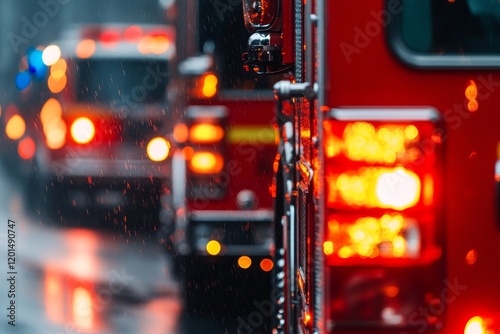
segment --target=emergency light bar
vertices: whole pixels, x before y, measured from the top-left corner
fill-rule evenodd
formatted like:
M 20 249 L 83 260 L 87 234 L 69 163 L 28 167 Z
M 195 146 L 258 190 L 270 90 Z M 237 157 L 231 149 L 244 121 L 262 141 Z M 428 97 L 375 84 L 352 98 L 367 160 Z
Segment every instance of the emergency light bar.
M 279 3 L 277 0 L 243 0 L 243 8 L 245 24 L 246 28 L 250 31 L 264 30 L 268 29 L 272 26 L 276 19 L 278 13 Z

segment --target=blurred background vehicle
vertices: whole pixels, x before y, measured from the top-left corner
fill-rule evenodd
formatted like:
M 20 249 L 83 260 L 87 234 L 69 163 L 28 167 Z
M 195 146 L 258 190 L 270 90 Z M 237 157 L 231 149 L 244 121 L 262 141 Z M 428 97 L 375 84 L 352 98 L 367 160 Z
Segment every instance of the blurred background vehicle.
M 8 185 L 0 194 L 0 219 L 18 220 L 20 248 L 19 304 L 25 314 L 19 316 L 20 334 L 41 331 L 63 332 L 69 328 L 88 333 L 233 333 L 248 327 L 248 319 L 262 318 L 258 331 L 267 332 L 270 279 L 269 269 L 273 266 L 271 175 L 275 151 L 275 137 L 272 93 L 261 88 L 270 88 L 275 79 L 257 81 L 242 70 L 241 52 L 245 49 L 246 32 L 239 22 L 241 4 L 236 1 L 193 1 L 179 1 L 176 7 L 171 0 L 117 1 L 28 0 L 23 2 L 0 1 L 1 29 L 5 37 L 0 53 L 0 96 L 2 133 L 0 181 Z M 156 238 L 129 232 L 133 225 L 141 227 L 145 219 L 157 215 L 158 200 L 162 206 L 162 242 L 172 248 L 160 253 Z M 169 140 L 171 156 L 162 162 L 152 162 L 147 155 L 147 145 L 154 135 Z M 169 76 L 163 92 L 148 89 L 152 103 L 143 100 L 137 81 L 146 89 L 162 78 L 164 65 Z M 155 31 L 158 25 L 166 29 L 165 18 L 176 25 L 176 40 L 164 51 L 170 32 L 162 36 Z M 178 190 L 172 193 L 163 182 L 173 173 L 168 167 L 174 157 Z M 169 261 L 172 255 L 185 260 L 175 273 L 182 289 L 175 287 Z M 43 62 L 43 54 L 57 53 L 56 44 L 64 61 Z M 119 290 L 109 280 L 117 269 L 125 283 Z M 150 62 L 159 75 L 144 84 Z M 24 196 L 28 205 L 21 206 L 21 183 L 28 182 Z M 107 177 L 118 161 L 123 162 L 113 180 Z M 190 225 L 168 224 L 176 214 Z M 149 179 L 143 178 L 150 166 L 161 166 Z M 176 318 L 182 306 L 187 307 L 179 329 Z M 190 302 L 177 300 L 178 291 L 184 291 Z M 161 51 L 144 54 L 136 47 L 149 45 L 146 49 Z M 91 143 L 77 142 L 94 132 Z M 122 191 L 136 193 L 125 200 Z M 90 227 L 113 226 L 113 231 Z M 81 312 L 82 308 L 91 306 L 92 312 Z M 126 213 L 120 203 L 131 205 Z M 164 196 L 158 196 L 158 180 Z M 182 243 L 182 227 L 188 237 Z M 4 234 L 0 230 L 0 244 L 4 244 Z M 63 146 L 51 150 L 53 142 Z M 58 228 L 77 225 L 85 228 Z M 163 120 L 156 119 L 159 111 Z
M 230 313 L 243 308 L 248 313 L 255 309 L 254 301 L 270 300 L 270 271 L 273 266 L 272 201 L 271 190 L 276 138 L 273 122 L 274 101 L 270 89 L 279 76 L 260 79 L 244 71 L 240 52 L 246 48 L 240 37 L 249 35 L 238 21 L 242 4 L 218 6 L 216 2 L 204 0 L 190 0 L 177 2 L 177 58 L 175 90 L 182 93 L 174 94 L 175 104 L 173 112 L 177 123 L 172 134 L 177 145 L 172 160 L 172 199 L 165 220 L 165 244 L 173 253 L 179 276 L 183 280 L 187 310 L 194 314 L 221 311 Z M 265 331 L 267 325 L 263 324 L 261 330 Z
M 170 132 L 168 120 L 167 90 L 169 79 L 168 63 L 175 51 L 173 29 L 165 26 L 137 25 L 108 25 L 86 25 L 69 28 L 59 41 L 41 50 L 30 50 L 27 56 L 29 69 L 46 66 L 48 90 L 39 113 L 36 113 L 34 135 L 38 146 L 34 155 L 34 172 L 26 194 L 29 202 L 34 200 L 34 209 L 42 206 L 51 213 L 59 213 L 66 208 L 75 209 L 88 215 L 100 210 L 108 224 L 118 224 L 119 229 L 126 225 L 130 215 L 135 215 L 139 221 L 146 221 L 150 224 L 157 221 L 161 196 L 170 174 L 167 159 L 171 145 L 166 138 Z

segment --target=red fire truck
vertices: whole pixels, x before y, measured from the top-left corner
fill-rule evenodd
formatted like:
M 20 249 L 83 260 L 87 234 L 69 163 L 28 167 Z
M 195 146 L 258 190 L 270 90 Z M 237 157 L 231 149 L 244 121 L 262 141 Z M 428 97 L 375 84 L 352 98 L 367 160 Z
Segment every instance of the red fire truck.
M 279 82 L 274 87 L 277 104 L 276 112 L 280 138 L 275 170 L 276 261 L 284 263 L 275 272 L 276 279 L 274 333 L 499 333 L 500 288 L 495 263 L 499 253 L 498 180 L 499 103 L 500 4 L 496 1 L 476 0 L 363 0 L 341 1 L 309 0 L 305 1 L 243 0 L 245 24 L 252 34 L 248 42 L 247 68 L 259 73 L 275 72 L 294 66 L 292 80 Z
M 248 34 L 240 23 L 241 6 L 218 8 L 213 1 L 200 0 L 178 1 L 167 15 L 177 22 L 177 77 L 171 90 L 176 124 L 173 133 L 176 148 L 172 158 L 172 192 L 165 205 L 163 236 L 174 257 L 175 266 L 184 286 L 187 310 L 192 313 L 218 309 L 230 311 L 248 304 L 253 309 L 252 301 L 268 300 L 273 245 L 272 230 L 272 198 L 270 190 L 273 172 L 272 165 L 275 154 L 274 103 L 271 78 L 256 80 L 256 76 L 249 75 L 242 69 L 241 51 L 245 49 L 246 41 L 241 39 L 242 34 Z M 242 287 L 243 293 L 231 293 Z

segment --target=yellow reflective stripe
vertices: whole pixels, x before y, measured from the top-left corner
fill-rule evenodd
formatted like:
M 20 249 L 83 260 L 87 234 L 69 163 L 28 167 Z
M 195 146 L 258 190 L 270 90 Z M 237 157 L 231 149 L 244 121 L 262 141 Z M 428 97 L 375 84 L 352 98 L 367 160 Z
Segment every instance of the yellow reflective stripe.
M 276 136 L 275 129 L 270 125 L 268 126 L 238 126 L 229 128 L 227 134 L 227 139 L 229 144 L 238 144 L 242 143 L 249 144 L 276 144 Z

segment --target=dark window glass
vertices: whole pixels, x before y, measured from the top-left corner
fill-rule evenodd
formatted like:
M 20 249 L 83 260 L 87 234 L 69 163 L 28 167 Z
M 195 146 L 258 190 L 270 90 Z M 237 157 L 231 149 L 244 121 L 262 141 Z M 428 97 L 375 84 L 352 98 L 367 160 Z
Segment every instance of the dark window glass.
M 407 47 L 416 52 L 420 53 L 442 55 L 463 55 L 496 54 L 500 52 L 500 2 L 496 0 L 401 0 L 403 10 L 401 17 L 401 36 Z
M 167 61 L 124 60 L 92 59 L 90 60 L 83 60 L 76 63 L 75 84 L 75 96 L 78 101 L 97 103 L 109 103 L 121 99 L 122 95 L 128 96 L 135 103 L 151 103 L 162 102 L 166 93 L 167 75 Z

